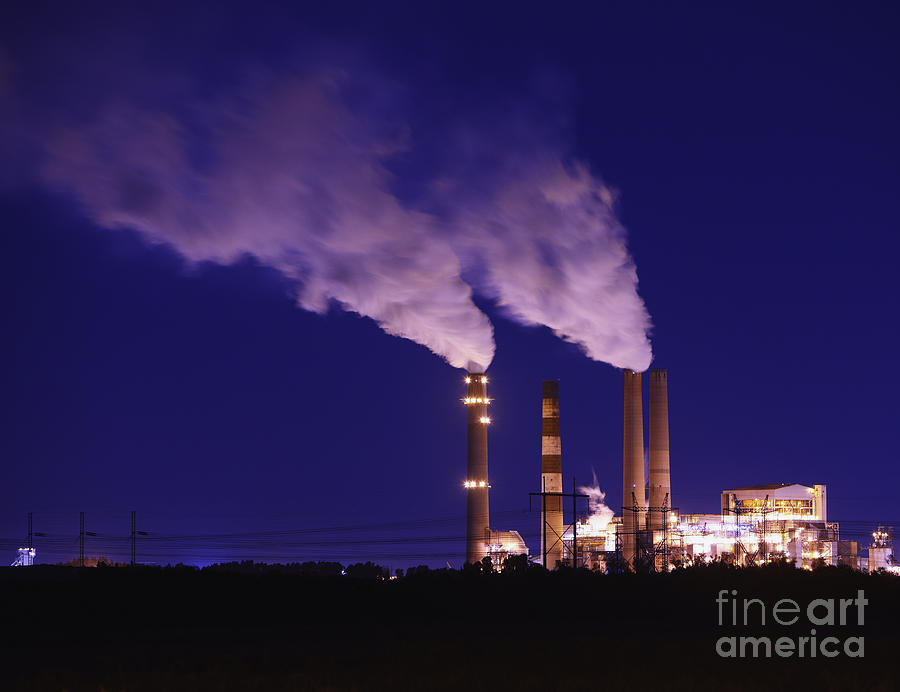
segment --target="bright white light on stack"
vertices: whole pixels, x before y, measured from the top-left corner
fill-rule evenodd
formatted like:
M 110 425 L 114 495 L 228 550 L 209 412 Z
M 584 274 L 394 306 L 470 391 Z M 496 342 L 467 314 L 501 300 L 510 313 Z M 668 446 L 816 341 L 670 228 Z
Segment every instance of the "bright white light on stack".
M 465 405 L 482 404 L 486 405 L 490 404 L 492 400 L 488 398 L 476 397 L 468 397 L 461 399 Z
M 464 481 L 464 488 L 488 488 L 491 486 L 485 481 L 476 481 Z

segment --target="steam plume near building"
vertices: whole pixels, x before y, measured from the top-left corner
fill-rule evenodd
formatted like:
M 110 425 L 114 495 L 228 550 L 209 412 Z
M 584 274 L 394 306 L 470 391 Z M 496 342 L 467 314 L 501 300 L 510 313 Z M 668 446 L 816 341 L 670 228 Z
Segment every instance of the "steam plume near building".
M 593 481 L 591 486 L 580 486 L 577 491 L 588 496 L 588 503 L 590 514 L 587 520 L 589 526 L 592 533 L 596 535 L 606 531 L 609 524 L 613 519 L 615 513 L 613 509 L 606 505 L 605 501 L 606 493 L 600 488 L 596 473 L 592 469 Z
M 411 152 L 418 139 L 404 115 L 402 88 L 377 75 L 318 66 L 289 73 L 258 74 L 189 105 L 151 110 L 121 102 L 99 104 L 94 115 L 75 124 L 55 119 L 37 138 L 44 146 L 43 182 L 73 195 L 98 226 L 134 229 L 150 242 L 169 245 L 189 262 L 232 263 L 250 255 L 289 278 L 299 307 L 322 314 L 334 306 L 372 318 L 387 332 L 422 344 L 454 366 L 483 373 L 494 357 L 493 327 L 473 301 L 474 291 L 497 303 L 508 316 L 527 325 L 547 325 L 560 337 L 579 345 L 590 358 L 641 371 L 650 366 L 649 317 L 637 290 L 637 273 L 626 247 L 625 232 L 614 213 L 615 195 L 580 162 L 570 160 L 554 135 L 520 150 L 509 144 L 492 144 L 490 178 L 474 182 L 463 172 L 479 166 L 480 156 L 461 147 L 431 163 L 426 192 L 413 202 L 397 192 L 407 181 L 392 163 Z M 420 141 L 453 135 L 431 132 L 418 136 Z M 490 132 L 481 132 L 478 141 L 491 142 Z

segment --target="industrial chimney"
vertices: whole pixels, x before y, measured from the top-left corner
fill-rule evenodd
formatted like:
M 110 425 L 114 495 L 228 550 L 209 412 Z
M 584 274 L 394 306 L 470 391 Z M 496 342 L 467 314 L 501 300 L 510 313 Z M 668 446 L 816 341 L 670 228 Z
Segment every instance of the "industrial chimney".
M 487 412 L 487 407 L 490 402 L 487 396 L 486 386 L 488 379 L 484 373 L 469 373 L 465 378 L 467 389 L 464 401 L 468 411 L 467 440 L 467 474 L 465 484 L 467 496 L 467 539 L 466 560 L 469 564 L 479 562 L 488 554 L 487 543 L 489 528 L 489 492 L 487 430 L 490 419 Z
M 562 493 L 559 393 L 559 384 L 557 380 L 544 380 L 543 385 L 541 453 L 542 475 L 542 492 Z M 544 564 L 548 569 L 555 569 L 562 558 L 563 514 L 561 497 L 545 497 L 542 500 L 541 553 Z
M 645 516 L 644 511 L 646 507 L 645 492 L 643 441 L 642 394 L 641 374 L 630 370 L 624 370 L 624 434 L 623 457 L 623 554 L 625 561 L 635 569 L 637 563 L 638 547 L 637 532 L 645 528 Z
M 650 379 L 649 391 L 650 401 L 649 444 L 649 506 L 655 510 L 663 507 L 672 508 L 671 494 L 667 394 L 667 370 L 654 369 L 649 371 Z M 661 511 L 650 511 L 650 528 L 660 530 L 665 527 L 666 513 Z

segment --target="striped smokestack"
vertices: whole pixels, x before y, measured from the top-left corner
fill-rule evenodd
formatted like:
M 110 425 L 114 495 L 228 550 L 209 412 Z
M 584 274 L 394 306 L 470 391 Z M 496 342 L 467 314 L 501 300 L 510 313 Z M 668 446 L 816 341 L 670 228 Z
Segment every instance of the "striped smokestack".
M 562 493 L 559 385 L 557 380 L 544 380 L 543 385 L 541 453 L 542 469 L 542 492 Z M 545 511 L 545 519 L 542 519 L 541 536 L 541 555 L 546 557 L 545 566 L 549 569 L 555 569 L 562 558 L 563 517 L 561 497 L 544 497 L 542 506 Z
M 667 390 L 667 370 L 654 369 L 649 371 L 650 377 L 649 393 L 650 399 L 649 443 L 649 506 L 655 509 L 665 506 L 671 508 L 672 504 L 670 474 Z M 659 530 L 663 529 L 666 521 L 666 513 L 653 511 L 651 515 L 651 528 Z
M 487 430 L 490 419 L 486 410 L 490 401 L 487 396 L 486 386 L 488 379 L 484 373 L 469 373 L 465 379 L 467 390 L 464 401 L 468 411 L 467 440 L 467 474 L 465 484 L 467 496 L 467 538 L 466 561 L 472 563 L 481 561 L 487 554 L 487 536 L 489 529 L 489 496 Z
M 641 374 L 630 370 L 624 370 L 624 418 L 623 473 L 623 557 L 632 568 L 636 568 L 638 547 L 636 532 L 644 528 L 645 489 Z

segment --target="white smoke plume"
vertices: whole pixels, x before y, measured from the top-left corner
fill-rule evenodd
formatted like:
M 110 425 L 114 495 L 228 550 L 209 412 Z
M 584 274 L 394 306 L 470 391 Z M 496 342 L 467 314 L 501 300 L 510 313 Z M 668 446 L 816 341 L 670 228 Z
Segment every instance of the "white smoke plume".
M 590 486 L 582 486 L 578 488 L 579 492 L 588 495 L 588 499 L 590 514 L 588 521 L 591 532 L 596 535 L 605 532 L 610 522 L 614 516 L 614 511 L 605 504 L 605 493 L 600 489 L 596 474 L 593 470 L 593 484 Z
M 488 198 L 457 206 L 452 220 L 459 229 L 458 246 L 462 256 L 483 270 L 483 290 L 496 297 L 508 314 L 521 323 L 549 326 L 558 337 L 579 345 L 590 358 L 637 371 L 647 370 L 653 357 L 647 335 L 651 321 L 637 290 L 637 272 L 625 244 L 626 232 L 613 213 L 615 194 L 592 175 L 583 164 L 564 165 L 559 156 L 537 153 L 526 159 L 518 156 L 501 170 Z
M 431 187 L 435 213 L 425 213 L 401 201 L 392 191 L 391 158 L 406 147 L 403 129 L 387 127 L 379 105 L 366 102 L 363 90 L 342 72 L 315 76 L 268 79 L 199 108 L 189 116 L 111 108 L 93 124 L 68 130 L 49 141 L 45 178 L 74 192 L 92 218 L 103 227 L 136 229 L 152 242 L 168 244 L 191 262 L 231 263 L 250 255 L 294 280 L 298 306 L 322 314 L 333 304 L 374 319 L 386 332 L 418 342 L 457 367 L 484 371 L 494 357 L 493 326 L 472 301 L 473 286 L 522 323 L 548 326 L 561 338 L 576 343 L 593 359 L 641 371 L 650 366 L 649 317 L 637 290 L 637 275 L 625 244 L 625 232 L 613 214 L 614 195 L 581 164 L 565 165 L 557 152 L 499 153 L 502 164 L 487 185 L 446 179 Z
M 297 282 L 297 303 L 304 309 L 325 313 L 331 302 L 375 320 L 386 332 L 421 343 L 456 367 L 485 369 L 494 356 L 493 329 L 487 317 L 472 303 L 472 290 L 460 277 L 460 263 L 449 245 L 439 237 L 433 218 L 405 207 L 389 192 L 390 176 L 383 163 L 399 146 L 343 103 L 340 79 L 323 78 L 282 80 L 260 91 L 248 90 L 224 104 L 205 136 L 205 161 L 193 160 L 186 124 L 166 114 L 147 115 L 122 109 L 112 111 L 92 127 L 66 133 L 51 144 L 52 160 L 45 173 L 52 180 L 74 189 L 95 221 L 109 228 L 135 228 L 153 242 L 169 244 L 189 260 L 231 263 L 249 254 Z

